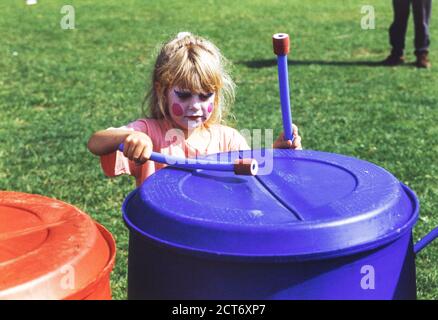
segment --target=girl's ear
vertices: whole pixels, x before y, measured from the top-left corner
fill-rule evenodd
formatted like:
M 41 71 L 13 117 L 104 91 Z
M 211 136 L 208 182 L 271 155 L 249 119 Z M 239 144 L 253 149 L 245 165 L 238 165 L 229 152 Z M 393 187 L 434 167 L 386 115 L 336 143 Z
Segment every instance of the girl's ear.
M 156 92 L 160 92 L 162 87 L 160 83 L 157 81 L 154 83 L 154 88 Z

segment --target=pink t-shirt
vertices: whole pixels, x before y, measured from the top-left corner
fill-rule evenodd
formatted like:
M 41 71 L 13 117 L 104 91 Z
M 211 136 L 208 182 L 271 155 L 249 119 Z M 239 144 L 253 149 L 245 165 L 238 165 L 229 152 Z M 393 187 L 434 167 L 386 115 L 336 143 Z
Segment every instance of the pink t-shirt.
M 145 133 L 151 138 L 153 145 L 153 151 L 166 155 L 190 158 L 202 156 L 222 152 L 244 150 L 250 149 L 245 139 L 236 129 L 223 125 L 214 125 L 210 126 L 210 140 L 206 149 L 200 150 L 194 146 L 188 144 L 183 138 L 172 141 L 173 131 L 168 131 L 173 129 L 170 123 L 164 119 L 150 119 L 142 118 L 118 129 L 128 129 Z M 164 168 L 166 164 L 157 163 L 153 161 L 148 161 L 142 165 L 138 165 L 133 161 L 129 160 L 119 151 L 114 152 L 100 157 L 102 169 L 109 178 L 123 174 L 129 174 L 135 177 L 137 186 L 138 186 L 148 177 L 158 170 Z

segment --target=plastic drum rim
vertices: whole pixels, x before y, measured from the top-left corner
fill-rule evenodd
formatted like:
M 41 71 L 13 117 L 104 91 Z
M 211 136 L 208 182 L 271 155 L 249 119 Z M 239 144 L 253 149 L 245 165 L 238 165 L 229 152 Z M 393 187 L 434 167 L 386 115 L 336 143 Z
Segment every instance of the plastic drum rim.
M 179 252 L 185 254 L 200 256 L 214 259 L 227 260 L 261 261 L 270 262 L 308 261 L 324 259 L 328 259 L 355 254 L 375 249 L 386 245 L 396 240 L 401 237 L 407 232 L 412 232 L 413 227 L 417 221 L 420 207 L 418 199 L 414 191 L 402 183 L 401 184 L 403 188 L 413 202 L 415 207 L 413 214 L 407 223 L 401 228 L 396 230 L 382 238 L 375 239 L 375 241 L 360 245 L 350 247 L 343 250 L 320 253 L 320 252 L 304 255 L 254 255 L 219 253 L 217 251 L 203 250 L 163 240 L 149 234 L 140 229 L 129 219 L 126 208 L 131 198 L 138 192 L 138 188 L 131 192 L 125 199 L 122 205 L 122 211 L 125 224 L 131 232 L 134 232 L 144 237 L 152 243 L 170 250 Z

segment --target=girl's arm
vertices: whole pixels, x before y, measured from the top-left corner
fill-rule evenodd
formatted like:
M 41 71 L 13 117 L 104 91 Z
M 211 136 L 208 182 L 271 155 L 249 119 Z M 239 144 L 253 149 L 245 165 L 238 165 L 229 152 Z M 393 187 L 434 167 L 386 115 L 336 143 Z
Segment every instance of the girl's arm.
M 91 136 L 88 142 L 87 146 L 91 153 L 95 154 L 95 155 L 99 156 L 111 153 L 118 149 L 119 144 L 123 143 L 128 136 L 134 132 L 132 130 L 114 129 L 108 129 L 104 130 L 98 131 Z
M 108 129 L 95 132 L 90 138 L 87 145 L 88 149 L 94 154 L 100 156 L 111 153 L 117 150 L 120 144 L 124 142 L 124 154 L 129 160 L 133 160 L 141 164 L 147 161 L 149 158 L 153 149 L 153 145 L 149 136 L 143 132 L 121 129 Z

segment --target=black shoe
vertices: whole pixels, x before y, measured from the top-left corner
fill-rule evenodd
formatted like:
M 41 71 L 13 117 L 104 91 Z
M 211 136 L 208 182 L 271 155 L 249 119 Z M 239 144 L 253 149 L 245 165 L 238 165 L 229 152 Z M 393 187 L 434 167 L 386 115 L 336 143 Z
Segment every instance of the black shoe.
M 417 54 L 417 57 L 416 64 L 415 64 L 417 68 L 430 68 L 431 66 L 431 64 L 428 58 L 428 53 L 426 52 L 421 53 Z
M 388 66 L 395 66 L 403 64 L 405 61 L 405 60 L 404 56 L 401 56 L 390 54 L 386 59 L 381 62 L 381 65 Z

